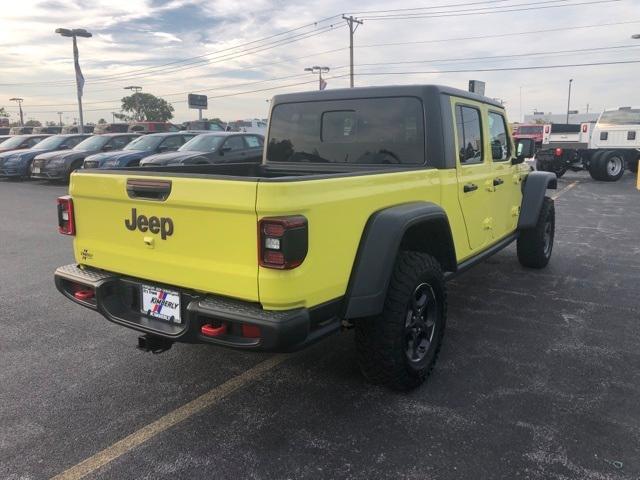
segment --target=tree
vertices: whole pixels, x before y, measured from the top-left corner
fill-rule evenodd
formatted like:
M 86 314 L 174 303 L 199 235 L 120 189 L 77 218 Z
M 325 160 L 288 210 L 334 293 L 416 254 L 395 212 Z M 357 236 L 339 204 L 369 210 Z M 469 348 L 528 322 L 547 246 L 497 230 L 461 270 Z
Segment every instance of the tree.
M 29 119 L 29 120 L 25 122 L 25 126 L 37 127 L 42 126 L 41 122 L 37 120 L 31 119 Z
M 105 124 L 107 123 L 105 119 L 104 118 L 101 118 L 98 120 L 98 124 Z
M 58 125 L 57 122 L 51 121 L 46 121 L 45 124 L 47 126 L 56 126 Z
M 151 94 L 138 92 L 126 97 L 122 98 L 122 105 L 121 109 L 123 113 L 115 114 L 117 118 L 128 121 L 132 120 L 137 121 L 167 121 L 173 117 L 174 107 L 165 100 Z
M 9 113 L 7 112 L 6 111 L 4 107 L 0 107 L 0 117 L 9 117 Z

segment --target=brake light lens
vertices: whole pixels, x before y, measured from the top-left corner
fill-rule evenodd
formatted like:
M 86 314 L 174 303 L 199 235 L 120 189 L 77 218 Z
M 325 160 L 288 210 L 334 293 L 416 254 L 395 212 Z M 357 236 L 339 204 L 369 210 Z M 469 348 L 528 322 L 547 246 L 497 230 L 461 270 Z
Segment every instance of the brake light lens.
M 588 125 L 587 124 L 583 124 L 582 127 L 582 133 L 587 133 L 588 127 Z
M 302 264 L 308 251 L 308 225 L 307 220 L 303 215 L 282 217 L 265 217 L 258 222 L 258 241 L 259 265 L 266 268 L 279 269 L 293 269 Z
M 547 124 L 544 128 L 544 133 L 547 134 L 550 132 L 550 126 L 548 125 Z
M 59 233 L 66 235 L 75 235 L 76 231 L 75 225 L 73 201 L 69 195 L 57 198 L 58 226 Z
M 563 155 L 563 149 L 561 148 L 556 148 L 554 153 L 555 155 L 555 156 L 559 157 Z

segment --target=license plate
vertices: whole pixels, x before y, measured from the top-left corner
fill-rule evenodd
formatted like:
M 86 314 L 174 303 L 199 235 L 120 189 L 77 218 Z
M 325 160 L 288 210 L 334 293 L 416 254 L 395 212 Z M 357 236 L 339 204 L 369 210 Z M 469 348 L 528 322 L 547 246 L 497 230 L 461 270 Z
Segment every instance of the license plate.
M 174 323 L 181 323 L 181 309 L 180 294 L 177 292 L 155 287 L 147 286 L 142 285 L 142 307 L 141 312 L 149 316 Z
M 32 172 L 33 170 L 33 173 L 39 174 L 40 172 L 40 168 L 38 167 L 33 167 Z

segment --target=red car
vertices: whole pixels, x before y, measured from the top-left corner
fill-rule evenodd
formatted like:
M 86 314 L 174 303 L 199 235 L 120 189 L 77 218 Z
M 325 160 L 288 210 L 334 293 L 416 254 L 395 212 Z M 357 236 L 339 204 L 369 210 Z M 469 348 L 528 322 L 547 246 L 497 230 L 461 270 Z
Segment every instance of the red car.
M 515 140 L 526 138 L 533 139 L 536 145 L 536 149 L 540 147 L 543 141 L 543 137 L 544 125 L 538 124 L 521 124 L 514 130 L 513 135 Z
M 178 127 L 168 122 L 141 121 L 137 122 L 130 122 L 128 130 L 130 132 L 145 134 L 150 133 L 173 132 L 179 131 Z

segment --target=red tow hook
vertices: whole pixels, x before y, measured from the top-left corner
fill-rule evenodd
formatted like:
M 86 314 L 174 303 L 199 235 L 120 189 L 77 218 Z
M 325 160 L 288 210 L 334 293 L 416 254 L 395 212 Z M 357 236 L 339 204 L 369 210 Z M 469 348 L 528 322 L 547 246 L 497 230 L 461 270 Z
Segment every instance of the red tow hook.
M 79 300 L 84 301 L 90 300 L 90 299 L 94 298 L 95 294 L 94 290 L 90 289 L 82 289 L 84 290 L 79 290 L 74 293 L 74 297 Z
M 206 324 L 201 327 L 201 333 L 206 336 L 211 337 L 215 337 L 223 335 L 227 333 L 227 327 L 225 323 L 220 326 L 216 327 L 210 324 Z

